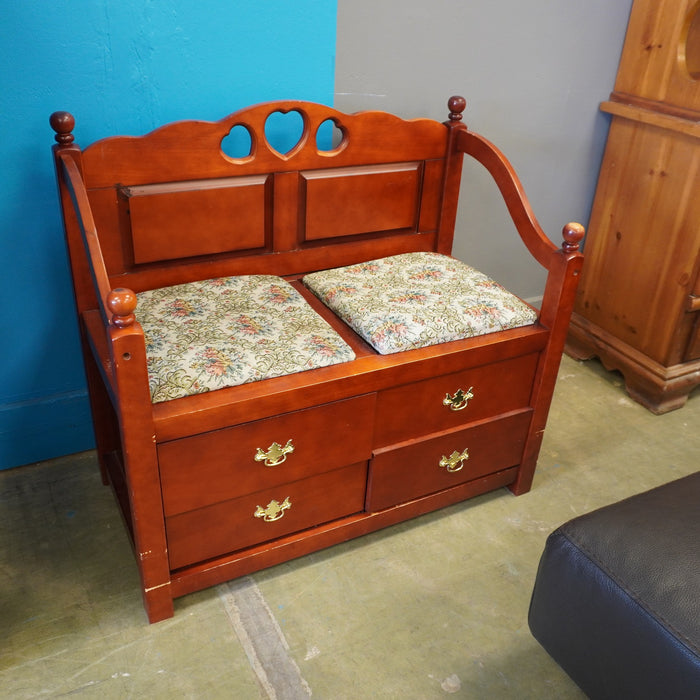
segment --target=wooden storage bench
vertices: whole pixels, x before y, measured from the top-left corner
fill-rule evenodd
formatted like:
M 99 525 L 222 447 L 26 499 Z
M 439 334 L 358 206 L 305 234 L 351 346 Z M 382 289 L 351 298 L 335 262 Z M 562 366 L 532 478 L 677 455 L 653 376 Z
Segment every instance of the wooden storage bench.
M 106 138 L 82 150 L 73 141 L 74 118 L 64 111 L 52 114 L 56 171 L 72 272 L 98 453 L 104 480 L 112 485 L 134 543 L 146 610 L 151 622 L 173 616 L 173 599 L 505 485 L 518 495 L 531 487 L 582 261 L 578 246 L 584 231 L 578 223 L 565 225 L 561 249 L 549 241 L 534 218 L 515 174 L 501 152 L 461 123 L 465 99 L 452 97 L 448 121 L 406 120 L 379 111 L 346 115 L 325 106 L 303 102 L 268 103 L 242 110 L 216 123 L 188 121 L 169 124 L 145 136 Z M 496 180 L 525 247 L 548 272 L 541 309 L 534 310 L 488 278 L 450 257 L 464 154 L 480 161 Z M 281 146 L 270 125 L 291 115 L 300 125 L 291 146 Z

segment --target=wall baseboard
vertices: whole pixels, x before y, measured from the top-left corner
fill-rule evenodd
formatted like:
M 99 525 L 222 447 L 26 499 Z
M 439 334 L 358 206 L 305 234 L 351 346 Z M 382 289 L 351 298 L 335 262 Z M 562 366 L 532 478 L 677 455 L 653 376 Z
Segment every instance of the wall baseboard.
M 89 401 L 85 390 L 78 390 L 0 406 L 0 469 L 6 469 L 87 450 L 94 447 L 94 441 Z

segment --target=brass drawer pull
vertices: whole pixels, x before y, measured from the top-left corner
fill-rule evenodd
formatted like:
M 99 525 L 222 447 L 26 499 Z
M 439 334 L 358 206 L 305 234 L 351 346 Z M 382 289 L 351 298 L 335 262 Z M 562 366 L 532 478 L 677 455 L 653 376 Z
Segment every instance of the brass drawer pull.
M 292 506 L 288 496 L 281 504 L 277 501 L 273 500 L 264 508 L 258 505 L 254 513 L 254 517 L 261 518 L 266 522 L 273 522 L 283 517 L 286 510 Z
M 465 449 L 461 454 L 456 451 L 454 452 L 448 457 L 443 456 L 439 463 L 439 467 L 445 467 L 448 472 L 458 472 L 464 467 L 464 463 L 469 459 L 468 449 Z
M 458 389 L 456 393 L 452 397 L 448 392 L 443 400 L 443 405 L 448 406 L 454 411 L 460 411 L 466 407 L 470 399 L 474 398 L 473 387 L 470 387 L 465 393 L 462 389 Z
M 276 442 L 273 442 L 266 452 L 261 449 L 263 448 L 258 448 L 254 457 L 255 461 L 264 461 L 266 466 L 275 466 L 284 462 L 289 454 L 293 453 L 295 448 L 292 443 L 292 439 L 291 439 L 283 446 Z

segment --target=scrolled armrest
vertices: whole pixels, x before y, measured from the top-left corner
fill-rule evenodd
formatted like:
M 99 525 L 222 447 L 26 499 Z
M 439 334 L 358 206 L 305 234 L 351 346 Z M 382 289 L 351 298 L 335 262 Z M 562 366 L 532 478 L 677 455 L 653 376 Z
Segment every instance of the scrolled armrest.
M 501 151 L 493 144 L 478 134 L 468 131 L 464 131 L 459 134 L 457 142 L 458 149 L 476 159 L 489 171 L 500 191 L 515 226 L 523 242 L 531 254 L 543 267 L 550 269 L 552 262 L 552 253 L 558 250 L 538 223 L 521 183 L 513 167 Z M 569 223 L 564 228 L 564 242 L 561 249 L 566 253 L 574 252 L 583 236 L 584 229 L 579 223 Z
M 110 322 L 110 316 L 106 304 L 108 296 L 112 290 L 103 257 L 86 188 L 80 171 L 76 163 L 69 153 L 59 153 L 57 155 L 57 162 L 59 166 L 59 176 L 70 194 L 73 205 L 73 211 L 81 231 L 87 260 L 94 284 L 100 312 L 105 321 Z

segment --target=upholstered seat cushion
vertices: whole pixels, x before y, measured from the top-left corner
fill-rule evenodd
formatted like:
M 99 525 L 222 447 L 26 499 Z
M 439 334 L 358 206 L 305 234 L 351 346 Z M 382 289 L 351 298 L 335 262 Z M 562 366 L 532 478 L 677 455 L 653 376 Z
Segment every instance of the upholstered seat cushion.
M 451 257 L 435 253 L 419 252 L 397 255 L 350 266 L 312 273 L 304 277 L 303 282 L 330 308 L 381 354 L 388 354 L 532 324 L 537 320 L 537 313 L 527 304 L 479 271 Z
M 355 358 L 353 351 L 331 327 L 317 314 L 291 285 L 278 276 L 251 275 L 214 279 L 139 292 L 136 315 L 145 335 L 151 398 L 154 403 L 250 382 L 349 361 Z

